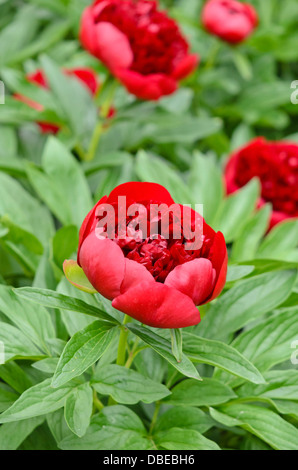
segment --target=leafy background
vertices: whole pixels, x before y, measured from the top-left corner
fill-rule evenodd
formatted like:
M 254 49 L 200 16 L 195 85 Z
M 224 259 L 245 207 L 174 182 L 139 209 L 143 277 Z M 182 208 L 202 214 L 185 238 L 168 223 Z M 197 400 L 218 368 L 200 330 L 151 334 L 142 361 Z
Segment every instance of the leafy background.
M 298 337 L 297 307 L 298 221 L 283 222 L 266 236 L 266 228 L 271 209 L 268 204 L 256 213 L 255 207 L 260 191 L 259 182 L 254 180 L 236 194 L 226 198 L 222 181 L 222 168 L 227 155 L 254 136 L 263 135 L 269 138 L 298 140 L 297 125 L 298 106 L 291 104 L 291 82 L 298 78 L 298 5 L 296 0 L 252 0 L 260 17 L 260 24 L 254 35 L 243 45 L 232 48 L 204 32 L 199 21 L 202 0 L 182 0 L 162 2 L 183 29 L 201 60 L 199 68 L 174 95 L 155 103 L 137 101 L 118 86 L 113 103 L 117 115 L 107 123 L 91 162 L 79 160 L 87 150 L 98 118 L 97 103 L 90 98 L 81 84 L 62 74 L 61 67 L 91 66 L 104 83 L 106 71 L 101 64 L 81 49 L 77 38 L 80 15 L 89 0 L 0 0 L 0 76 L 6 87 L 6 102 L 0 109 L 0 338 L 5 344 L 6 362 L 0 369 L 0 449 L 243 449 L 298 449 L 298 370 L 290 360 L 294 350 L 291 345 Z M 62 263 L 65 258 L 75 257 L 79 228 L 85 215 L 96 201 L 118 184 L 133 180 L 163 183 L 179 203 L 203 203 L 206 221 L 225 234 L 229 251 L 228 281 L 221 298 L 200 309 L 204 320 L 197 326 L 183 331 L 183 360 L 179 364 L 172 355 L 168 331 L 127 324 L 129 351 L 127 368 L 115 364 L 122 315 L 99 295 L 92 296 L 74 289 L 63 277 Z M 25 74 L 41 67 L 45 72 L 52 91 L 40 89 L 26 82 Z M 61 125 L 61 132 L 55 137 L 41 134 L 35 122 L 41 118 Z M 16 91 L 44 105 L 43 115 L 12 98 Z M 109 83 L 101 95 L 110 93 Z

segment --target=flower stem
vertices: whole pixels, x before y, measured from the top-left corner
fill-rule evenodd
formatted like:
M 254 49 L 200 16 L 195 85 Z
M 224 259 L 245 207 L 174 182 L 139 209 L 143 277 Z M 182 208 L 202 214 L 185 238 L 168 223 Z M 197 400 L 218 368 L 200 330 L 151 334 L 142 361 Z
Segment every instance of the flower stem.
M 100 119 L 96 125 L 92 136 L 87 154 L 85 156 L 85 161 L 90 161 L 94 158 L 98 145 L 100 139 L 103 132 L 105 128 L 105 121 L 108 116 L 114 96 L 115 91 L 118 84 L 118 82 L 109 74 L 99 91 L 98 99 L 100 107 Z
M 118 365 L 123 366 L 125 365 L 126 355 L 127 337 L 129 332 L 128 331 L 125 327 L 125 323 L 126 324 L 131 320 L 129 316 L 125 314 L 123 322 L 121 326 L 120 339 L 119 337 L 118 351 L 116 363 Z M 110 395 L 108 402 L 108 406 L 114 405 L 117 403 Z
M 156 402 L 155 409 L 150 426 L 149 431 L 149 435 L 151 436 L 158 417 L 159 412 L 161 404 L 160 402 Z
M 93 390 L 93 404 L 94 410 L 97 409 L 95 410 L 101 411 L 104 407 L 103 403 L 100 401 L 95 390 Z
M 220 50 L 221 44 L 220 42 L 216 40 L 216 42 L 214 42 L 210 49 L 209 55 L 204 67 L 204 70 L 208 70 L 214 67 L 219 50 Z

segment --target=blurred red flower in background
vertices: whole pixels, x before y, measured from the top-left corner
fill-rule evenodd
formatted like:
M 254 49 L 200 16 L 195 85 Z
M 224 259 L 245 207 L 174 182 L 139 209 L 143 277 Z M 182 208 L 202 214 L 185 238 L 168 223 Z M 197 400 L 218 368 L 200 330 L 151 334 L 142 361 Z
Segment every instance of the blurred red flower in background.
M 225 178 L 228 193 L 232 193 L 243 186 L 254 177 L 259 177 L 262 188 L 261 198 L 259 202 L 259 207 L 268 202 L 272 204 L 273 211 L 270 224 L 270 228 L 287 218 L 298 217 L 298 145 L 294 143 L 284 142 L 274 142 L 266 141 L 265 138 L 261 137 L 255 139 L 232 155 L 228 161 L 225 171 Z
M 227 249 L 222 233 L 216 232 L 206 224 L 198 213 L 187 207 L 192 225 L 196 219 L 203 222 L 199 248 L 193 250 L 185 249 L 186 240 L 184 230 L 185 224 L 184 214 L 178 224 L 175 218 L 170 219 L 169 237 L 165 238 L 158 233 L 153 237 L 131 237 L 127 235 L 128 225 L 135 217 L 126 217 L 125 222 L 125 237 L 119 237 L 120 228 L 116 224 L 116 234 L 114 239 L 98 236 L 96 230 L 103 214 L 100 212 L 105 203 L 117 207 L 119 196 L 125 196 L 127 205 L 140 204 L 146 208 L 145 220 L 149 222 L 149 205 L 154 204 L 164 204 L 168 207 L 175 204 L 171 196 L 163 186 L 157 184 L 130 182 L 116 187 L 108 197 L 104 196 L 94 207 L 86 217 L 81 227 L 78 252 L 78 263 L 95 289 L 110 300 L 115 308 L 148 325 L 161 328 L 179 328 L 199 324 L 200 316 L 196 306 L 210 301 L 219 295 L 225 284 L 227 268 Z M 173 236 L 173 226 L 179 229 L 179 239 Z M 177 205 L 179 213 L 183 214 L 183 206 Z M 116 210 L 116 220 L 118 225 L 119 214 Z
M 223 40 L 230 43 L 235 44 L 242 42 L 251 34 L 258 24 L 258 17 L 256 11 L 252 5 L 240 2 L 236 0 L 209 0 L 205 5 L 202 12 L 202 22 L 206 30 L 210 33 L 219 37 Z
M 86 68 L 73 68 L 69 69 L 64 69 L 64 74 L 77 77 L 81 82 L 85 84 L 92 94 L 95 95 L 99 87 L 99 83 L 97 77 L 95 73 L 92 69 Z M 27 80 L 31 83 L 35 84 L 40 87 L 47 89 L 49 88 L 45 74 L 42 70 L 36 70 L 35 72 L 26 76 Z M 15 94 L 14 96 L 16 99 L 25 103 L 32 108 L 38 111 L 43 111 L 43 106 L 27 97 L 19 94 Z M 46 122 L 38 122 L 39 127 L 43 133 L 50 133 L 55 134 L 61 129 L 57 125 Z
M 104 63 L 107 67 L 122 83 L 131 93 L 142 99 L 157 100 L 162 96 L 172 94 L 177 88 L 177 82 L 190 74 L 198 64 L 198 56 L 189 53 L 189 45 L 181 33 L 176 22 L 168 17 L 166 13 L 157 9 L 157 2 L 149 0 L 96 0 L 91 6 L 86 8 L 83 14 L 81 22 L 80 38 L 83 45 L 88 51 Z

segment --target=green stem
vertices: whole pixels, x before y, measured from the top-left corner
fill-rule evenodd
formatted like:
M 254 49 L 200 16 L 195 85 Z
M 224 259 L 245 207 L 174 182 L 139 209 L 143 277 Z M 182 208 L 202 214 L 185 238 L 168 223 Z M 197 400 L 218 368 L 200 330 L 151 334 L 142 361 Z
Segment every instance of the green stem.
M 156 402 L 155 409 L 150 426 L 149 431 L 149 435 L 151 436 L 157 420 L 161 404 L 160 402 Z
M 97 411 L 101 411 L 104 407 L 103 403 L 100 401 L 95 390 L 93 390 L 93 405 L 94 409 L 99 410 Z
M 119 83 L 109 74 L 105 81 L 100 89 L 97 101 L 99 101 L 100 109 L 100 119 L 94 129 L 93 135 L 92 135 L 88 151 L 84 158 L 86 161 L 90 161 L 94 158 L 98 145 L 100 139 L 103 132 L 105 128 L 105 121 L 108 116 L 114 96 L 115 90 Z M 104 99 L 101 99 L 103 95 Z
M 215 64 L 217 56 L 221 46 L 221 43 L 217 40 L 216 40 L 211 47 L 210 50 L 207 61 L 206 62 L 204 68 L 204 70 L 208 70 L 212 68 Z
M 124 319 L 121 328 L 120 336 L 119 338 L 118 351 L 116 363 L 118 365 L 123 366 L 125 365 L 126 353 L 127 342 L 127 338 L 129 331 L 125 328 L 125 324 L 126 324 L 131 320 L 129 316 L 125 314 Z M 117 404 L 117 402 L 110 396 L 108 400 L 108 404 L 109 406 Z

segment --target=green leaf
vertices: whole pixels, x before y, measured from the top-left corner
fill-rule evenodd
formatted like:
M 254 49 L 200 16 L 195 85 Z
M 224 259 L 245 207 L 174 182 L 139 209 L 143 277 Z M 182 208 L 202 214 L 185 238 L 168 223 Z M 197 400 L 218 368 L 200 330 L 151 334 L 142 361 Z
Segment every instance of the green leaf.
M 171 339 L 172 353 L 178 362 L 181 362 L 182 358 L 183 351 L 182 348 L 182 333 L 181 329 L 171 329 Z
M 208 378 L 204 378 L 201 382 L 191 379 L 184 380 L 176 385 L 172 390 L 172 395 L 165 399 L 164 402 L 175 405 L 188 406 L 209 406 L 218 405 L 226 402 L 236 397 L 231 388 L 215 379 Z
M 298 450 L 298 430 L 292 425 L 270 410 L 265 408 L 251 405 L 237 404 L 222 406 L 219 410 L 232 418 L 238 420 L 241 426 L 248 431 L 268 443 L 273 448 L 277 450 Z
M 23 332 L 19 329 L 7 323 L 0 322 L 0 340 L 4 345 L 4 358 L 6 362 L 12 359 L 22 358 L 31 359 L 37 359 L 42 358 L 44 354 L 37 348 Z
M 8 233 L 2 237 L 4 238 L 2 239 L 10 241 L 16 244 L 20 244 L 33 253 L 39 255 L 43 254 L 43 245 L 34 235 L 18 226 L 12 222 L 8 216 L 4 216 L 0 218 L 0 223 L 3 227 L 8 229 Z
M 183 407 L 177 406 L 179 407 L 173 407 L 168 410 L 160 416 L 154 428 L 154 433 L 157 433 L 161 431 L 166 431 L 174 427 L 182 428 L 187 430 L 192 429 L 197 431 L 200 433 L 204 433 L 210 429 L 214 424 L 213 420 L 205 413 L 201 410 L 199 408 L 183 406 Z
M 6 423 L 0 427 L 0 450 L 16 450 L 25 439 L 39 426 L 43 423 L 45 417 L 38 417 L 19 422 L 11 423 Z
M 86 432 L 89 425 L 92 412 L 93 400 L 93 396 L 92 389 L 88 382 L 79 386 L 67 397 L 65 405 L 65 419 L 69 427 L 78 437 L 82 437 Z
M 298 246 L 298 221 L 294 219 L 295 220 L 287 220 L 273 228 L 263 242 L 258 250 L 257 257 L 262 258 L 279 259 L 283 259 L 283 255 L 288 251 L 292 250 Z
M 153 438 L 157 445 L 163 449 L 172 450 L 220 450 L 219 446 L 214 442 L 208 439 L 201 434 L 197 431 L 192 429 L 183 429 L 176 427 L 169 430 L 159 433 Z
M 4 411 L 12 405 L 14 401 L 18 398 L 18 395 L 15 393 L 13 391 L 9 386 L 4 383 L 0 382 L 0 413 Z
M 0 423 L 4 423 L 22 420 L 50 413 L 64 406 L 66 398 L 72 391 L 74 387 L 73 383 L 65 385 L 57 389 L 51 388 L 51 380 L 50 378 L 26 390 L 14 404 L 0 416 Z
M 116 401 L 123 404 L 134 404 L 142 401 L 145 403 L 151 403 L 163 398 L 171 393 L 165 386 L 147 378 L 135 371 L 116 365 L 108 365 L 98 369 L 92 380 L 92 384 L 97 392 L 103 395 L 111 395 L 114 399 Z
M 254 270 L 254 266 L 244 265 L 230 265 L 228 266 L 227 279 L 227 283 L 236 281 L 245 277 L 252 273 Z
M 54 261 L 61 270 L 63 265 L 64 260 L 70 256 L 77 251 L 78 243 L 78 232 L 77 227 L 73 225 L 69 225 L 61 228 L 58 230 L 52 240 L 52 256 Z
M 252 179 L 248 184 L 233 194 L 227 197 L 223 202 L 214 221 L 214 229 L 222 231 L 227 242 L 235 241 L 240 234 L 248 220 L 252 214 L 256 206 L 260 191 L 260 182 L 256 179 Z
M 63 264 L 63 269 L 66 277 L 69 282 L 76 288 L 88 293 L 92 294 L 97 292 L 93 287 L 86 276 L 82 268 L 78 265 L 76 261 L 72 260 L 65 260 Z
M 114 323 L 118 323 L 114 318 L 102 310 L 79 299 L 70 297 L 47 289 L 29 288 L 25 287 L 23 288 L 19 288 L 14 290 L 15 293 L 21 297 L 25 298 L 41 305 L 52 308 L 56 308 L 70 310 L 89 315 L 93 316 L 106 321 Z
M 53 223 L 49 213 L 45 207 L 44 207 L 35 199 L 15 180 L 9 176 L 3 173 L 0 173 L 0 215 L 9 215 L 10 220 L 15 224 L 37 237 L 43 244 L 47 244 L 49 238 L 53 233 Z M 18 203 L 22 200 L 22 204 Z
M 59 443 L 59 447 L 64 450 L 145 450 L 150 448 L 150 442 L 145 436 L 146 432 L 143 424 L 139 417 L 131 410 L 123 406 L 118 406 L 104 407 L 99 415 L 95 415 L 91 420 L 91 424 L 86 433 L 81 439 L 74 435 L 65 438 Z
M 182 356 L 182 360 L 178 363 L 175 358 L 172 354 L 171 347 L 171 343 L 167 339 L 160 336 L 145 327 L 130 323 L 125 326 L 141 339 L 165 359 L 175 368 L 181 373 L 186 376 L 194 378 L 200 381 L 200 376 L 197 370 L 184 353 Z
M 189 333 L 184 333 L 184 352 L 192 361 L 196 362 L 209 364 L 215 367 L 218 367 L 235 375 L 254 383 L 264 383 L 264 379 L 254 365 L 234 348 L 222 342 L 205 339 Z
M 298 333 L 298 326 L 297 322 L 298 308 L 293 308 L 277 312 L 251 329 L 240 334 L 231 345 L 238 350 L 257 366 L 260 371 L 265 371 L 278 364 L 290 359 L 294 351 L 291 345 L 297 339 Z
M 80 375 L 84 372 L 102 356 L 112 340 L 115 333 L 114 324 L 103 321 L 95 321 L 82 330 L 76 333 L 69 341 L 66 345 L 63 351 L 53 378 L 52 386 L 56 388 L 66 383 L 75 377 Z
M 74 77 L 67 76 L 61 71 L 60 67 L 56 64 L 48 57 L 43 55 L 40 60 L 43 69 L 49 82 L 49 86 L 63 110 L 71 129 L 76 136 L 84 140 L 84 139 L 88 141 L 91 133 L 95 125 L 97 117 L 97 110 L 89 90 L 77 79 Z
M 155 156 L 149 155 L 141 149 L 138 153 L 136 163 L 136 172 L 140 179 L 144 181 L 162 184 L 171 194 L 176 203 L 189 204 L 195 202 L 187 186 L 179 176 L 176 170 L 170 164 Z
M 207 314 L 203 319 L 199 327 L 200 334 L 209 338 L 221 339 L 238 330 L 250 322 L 275 308 L 288 298 L 293 287 L 296 277 L 296 271 L 281 271 L 266 273 L 249 279 L 240 281 L 226 293 L 218 299 L 216 303 L 212 304 Z
M 207 223 L 212 224 L 222 201 L 224 194 L 222 175 L 219 166 L 218 168 L 211 158 L 202 155 L 196 152 L 193 157 L 189 180 L 189 188 L 191 192 L 193 200 L 198 204 L 203 204 L 204 215 L 202 214 Z
M 83 171 L 80 165 L 74 157 L 60 141 L 54 137 L 50 137 L 47 141 L 42 157 L 42 165 L 46 173 L 49 177 L 51 181 L 61 192 L 64 201 L 66 202 L 71 214 L 71 223 L 80 227 L 86 215 L 92 207 L 93 203 L 89 187 Z
M 269 221 L 271 213 L 271 209 L 270 205 L 266 204 L 246 223 L 241 233 L 233 245 L 232 253 L 231 258 L 236 261 L 243 261 L 250 260 L 255 258 L 258 246 L 267 229 L 269 225 Z
M 29 302 L 25 302 L 19 297 L 15 293 L 12 288 L 0 285 L 0 309 L 7 317 L 11 321 L 19 328 L 21 329 L 21 335 L 25 334 L 27 336 L 44 352 L 48 352 L 48 348 L 46 342 L 49 338 L 54 338 L 56 334 L 51 317 L 47 310 L 40 306 L 35 306 Z

